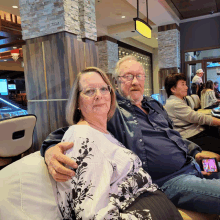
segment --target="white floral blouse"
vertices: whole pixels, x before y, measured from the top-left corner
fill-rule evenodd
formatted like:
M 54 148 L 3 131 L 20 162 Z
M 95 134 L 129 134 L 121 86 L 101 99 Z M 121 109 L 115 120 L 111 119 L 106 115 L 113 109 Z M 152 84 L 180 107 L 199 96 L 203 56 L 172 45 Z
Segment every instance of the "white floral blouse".
M 88 219 L 97 220 L 105 219 L 118 220 L 131 220 L 152 219 L 151 217 L 150 210 L 146 209 L 127 212 L 126 208 L 141 194 L 148 191 L 153 192 L 157 190 L 158 186 L 152 183 L 151 177 L 149 175 L 141 166 L 141 162 L 137 155 L 126 148 L 109 134 L 104 134 L 86 125 L 73 125 L 66 132 L 62 140 L 64 142 L 74 142 L 74 147 L 66 152 L 66 155 L 76 161 L 79 167 L 75 170 L 76 174 L 72 179 L 66 182 L 60 182 L 56 183 L 56 197 L 62 219 L 75 219 L 79 220 L 83 219 L 88 220 Z
M 208 107 L 211 106 L 217 102 L 217 99 L 215 95 L 214 90 L 208 90 L 210 91 L 206 91 L 203 93 L 202 91 L 201 96 L 201 108 L 203 109 Z

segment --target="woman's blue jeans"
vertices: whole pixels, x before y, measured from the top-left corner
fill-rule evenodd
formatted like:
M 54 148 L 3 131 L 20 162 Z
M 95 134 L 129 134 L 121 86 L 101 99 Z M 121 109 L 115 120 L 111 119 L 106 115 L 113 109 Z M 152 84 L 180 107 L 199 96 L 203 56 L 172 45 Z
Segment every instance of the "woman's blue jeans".
M 161 187 L 164 192 L 173 203 L 179 208 L 203 213 L 216 214 L 220 215 L 220 173 L 214 173 L 208 177 L 204 176 L 204 178 L 199 177 L 195 176 L 200 172 L 195 169 L 194 171 L 188 174 L 183 174 L 173 178 L 165 183 Z M 220 168 L 220 164 L 218 162 L 219 166 Z

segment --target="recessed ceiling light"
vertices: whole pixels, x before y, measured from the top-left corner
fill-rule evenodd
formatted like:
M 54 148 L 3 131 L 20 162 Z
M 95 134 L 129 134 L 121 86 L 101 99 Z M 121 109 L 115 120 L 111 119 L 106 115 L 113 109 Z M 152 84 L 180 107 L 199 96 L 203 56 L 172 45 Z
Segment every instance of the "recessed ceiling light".
M 13 49 L 17 49 L 17 47 L 13 47 Z
M 155 38 L 158 39 L 158 37 Z
M 18 8 L 18 6 L 12 6 L 12 8 Z
M 123 18 L 125 18 L 125 16 L 120 17 Z
M 6 61 L 8 60 L 3 60 Z

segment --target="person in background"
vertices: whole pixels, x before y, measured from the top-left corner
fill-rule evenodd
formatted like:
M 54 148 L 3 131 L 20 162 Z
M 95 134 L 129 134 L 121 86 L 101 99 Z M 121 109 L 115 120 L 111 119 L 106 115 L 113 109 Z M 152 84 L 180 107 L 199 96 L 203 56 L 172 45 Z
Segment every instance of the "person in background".
M 214 90 L 216 98 L 219 99 L 220 97 L 220 92 L 218 88 L 219 84 L 216 80 L 214 83 Z
M 198 85 L 202 83 L 203 85 L 203 80 L 202 79 L 204 72 L 202 69 L 198 69 L 196 72 L 196 75 L 193 77 L 192 82 L 192 83 L 196 83 Z
M 56 191 L 58 205 L 62 218 L 71 220 L 76 219 L 107 219 L 116 220 L 120 219 L 147 220 L 157 220 L 164 219 L 171 220 L 182 219 L 174 205 L 167 199 L 165 194 L 161 197 L 162 201 L 157 201 L 154 205 L 158 212 L 161 206 L 169 208 L 161 211 L 159 217 L 148 205 L 148 195 L 151 195 L 153 199 L 158 196 L 158 187 L 156 184 L 152 184 L 152 180 L 148 173 L 141 168 L 141 162 L 137 155 L 127 149 L 107 131 L 107 121 L 111 119 L 115 111 L 116 102 L 115 93 L 111 84 L 106 74 L 101 70 L 94 67 L 90 67 L 79 73 L 72 87 L 66 109 L 66 116 L 67 122 L 71 125 L 62 138 L 62 142 L 74 142 L 74 147 L 66 151 L 66 156 L 73 159 L 77 162 L 78 166 L 76 170 L 76 175 L 66 182 L 57 182 L 54 191 Z
M 197 94 L 200 98 L 201 96 L 201 92 L 203 88 L 203 82 L 202 78 L 204 73 L 202 69 L 198 69 L 196 72 L 196 75 L 193 77 L 192 82 L 192 87 L 191 85 L 192 90 L 192 94 Z
M 212 109 L 218 106 L 218 104 L 220 101 L 220 100 L 217 99 L 214 92 L 214 85 L 212 81 L 210 80 L 208 80 L 205 85 L 205 88 L 202 90 L 201 95 L 201 108 L 204 109 Z
M 197 145 L 181 137 L 180 133 L 173 129 L 172 122 L 161 104 L 150 97 L 144 96 L 145 73 L 144 68 L 134 56 L 125 56 L 117 62 L 114 75 L 117 80 L 118 88 L 118 92 L 116 92 L 117 105 L 115 113 L 107 125 L 108 130 L 113 134 L 116 139 L 129 149 L 138 155 L 142 162 L 142 166 L 146 172 L 150 174 L 153 183 L 157 184 L 178 208 L 205 213 L 220 215 L 220 173 L 212 174 L 202 171 L 198 163 L 204 158 L 209 158 L 205 152 Z M 43 143 L 41 149 L 41 155 L 44 156 L 50 173 L 55 180 L 64 181 L 74 174 L 73 171 L 64 167 L 63 163 L 67 164 L 74 167 L 75 162 L 63 154 L 64 149 L 72 147 L 72 145 L 67 143 L 60 143 L 67 128 L 62 128 L 51 133 Z
M 218 132 L 218 128 L 216 127 L 209 128 L 209 126 L 214 126 L 212 125 L 220 126 L 220 119 L 218 119 L 209 115 L 204 114 L 194 110 L 189 106 L 187 104 L 185 97 L 187 93 L 188 88 L 186 84 L 186 76 L 182 73 L 175 73 L 167 76 L 165 80 L 165 87 L 168 98 L 166 101 L 165 108 L 169 116 L 172 120 L 174 124 L 174 129 L 178 131 L 182 137 L 187 139 L 197 144 L 204 150 L 212 151 L 216 153 L 220 154 L 220 137 Z M 208 126 L 202 126 L 206 124 Z

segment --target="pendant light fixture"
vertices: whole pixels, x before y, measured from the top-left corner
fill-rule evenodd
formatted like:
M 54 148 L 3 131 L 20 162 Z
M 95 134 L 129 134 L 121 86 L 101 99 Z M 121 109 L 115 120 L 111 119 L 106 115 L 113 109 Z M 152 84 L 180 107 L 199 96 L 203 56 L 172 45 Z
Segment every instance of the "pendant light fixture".
M 137 0 L 137 18 L 133 18 L 133 19 L 135 22 L 135 29 L 138 33 L 147 38 L 151 38 L 151 34 L 152 30 L 151 26 L 148 23 L 148 0 L 146 0 L 146 6 L 147 18 L 147 22 L 146 22 L 143 20 L 139 18 L 139 0 Z

